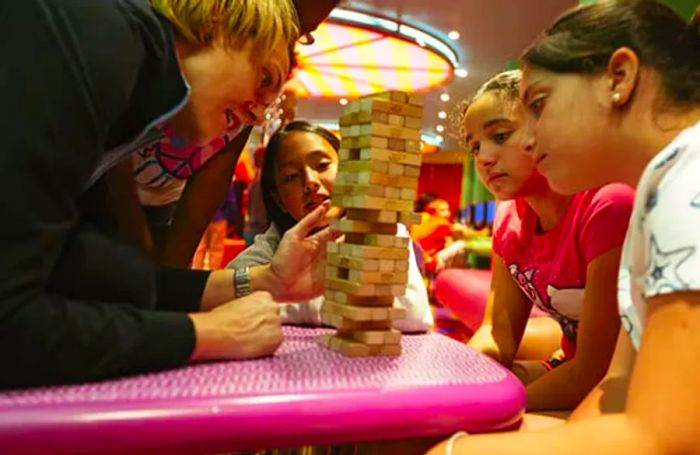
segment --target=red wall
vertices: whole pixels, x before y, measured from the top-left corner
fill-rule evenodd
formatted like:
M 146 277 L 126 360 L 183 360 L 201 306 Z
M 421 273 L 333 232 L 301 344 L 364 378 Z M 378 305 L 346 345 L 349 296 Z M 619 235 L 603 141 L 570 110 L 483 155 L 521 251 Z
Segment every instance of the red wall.
M 456 164 L 422 164 L 418 185 L 418 195 L 427 192 L 432 192 L 438 195 L 438 197 L 446 200 L 449 204 L 453 214 L 459 209 L 462 186 L 463 170 L 463 166 L 460 162 Z

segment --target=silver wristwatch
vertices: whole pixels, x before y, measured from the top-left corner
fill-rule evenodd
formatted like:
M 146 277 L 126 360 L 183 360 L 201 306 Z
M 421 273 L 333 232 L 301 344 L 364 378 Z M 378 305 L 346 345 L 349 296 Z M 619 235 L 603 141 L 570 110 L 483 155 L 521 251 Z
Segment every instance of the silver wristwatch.
M 235 269 L 234 274 L 234 287 L 235 293 L 237 298 L 245 296 L 251 293 L 251 286 L 249 274 L 249 267 L 244 267 Z

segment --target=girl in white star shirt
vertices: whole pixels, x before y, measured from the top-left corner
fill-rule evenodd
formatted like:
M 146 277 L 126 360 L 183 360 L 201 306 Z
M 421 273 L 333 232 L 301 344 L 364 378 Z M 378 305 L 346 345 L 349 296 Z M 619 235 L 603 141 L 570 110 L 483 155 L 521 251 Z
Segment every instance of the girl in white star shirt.
M 649 0 L 593 3 L 574 9 L 557 20 L 524 54 L 524 74 L 520 96 L 532 119 L 538 169 L 558 192 L 570 193 L 614 181 L 637 186 L 635 205 L 623 251 L 618 289 L 623 327 L 608 373 L 567 424 L 546 431 L 467 437 L 457 434 L 431 453 L 566 454 L 700 454 L 700 389 L 700 228 L 700 7 L 689 25 L 668 6 Z

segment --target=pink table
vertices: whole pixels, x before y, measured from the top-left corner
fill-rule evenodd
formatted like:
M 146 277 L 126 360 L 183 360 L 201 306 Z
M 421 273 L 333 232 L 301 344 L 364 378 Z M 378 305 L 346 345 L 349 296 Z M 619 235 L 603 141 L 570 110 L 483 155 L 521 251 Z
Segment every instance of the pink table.
M 202 364 L 165 372 L 96 383 L 5 392 L 0 394 L 0 451 L 3 455 L 20 454 L 146 453 L 150 454 L 211 453 L 267 447 L 290 447 L 309 444 L 341 443 L 443 435 L 462 429 L 472 432 L 492 431 L 511 427 L 520 420 L 525 403 L 524 389 L 515 378 L 494 362 L 453 340 L 438 334 L 404 336 L 402 357 L 350 359 L 317 346 L 317 336 L 326 330 L 287 327 L 285 341 L 275 357 L 251 361 Z

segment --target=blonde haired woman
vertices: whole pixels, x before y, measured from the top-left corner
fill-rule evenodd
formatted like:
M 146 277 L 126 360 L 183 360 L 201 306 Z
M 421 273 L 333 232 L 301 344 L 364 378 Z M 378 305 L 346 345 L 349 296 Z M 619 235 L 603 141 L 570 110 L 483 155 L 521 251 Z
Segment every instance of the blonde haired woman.
M 234 275 L 232 270 L 213 273 L 182 270 L 158 270 L 136 250 L 117 238 L 127 219 L 141 208 L 129 205 L 128 191 L 133 185 L 132 173 L 109 172 L 168 125 L 189 141 L 203 144 L 237 124 L 257 119 L 272 98 L 272 89 L 289 71 L 288 47 L 299 36 L 296 14 L 289 0 L 154 1 L 152 7 L 138 0 L 28 0 L 12 4 L 12 15 L 0 15 L 0 25 L 6 32 L 1 45 L 8 65 L 0 65 L 3 146 L 0 152 L 0 202 L 4 229 L 0 241 L 0 340 L 0 353 L 5 361 L 0 388 L 89 380 L 178 366 L 193 360 L 222 358 L 237 359 L 272 354 L 281 341 L 279 310 L 268 293 L 253 293 L 262 289 L 283 300 L 306 299 L 321 293 L 312 283 L 322 282 L 310 265 L 322 251 L 326 232 L 305 236 L 324 215 L 316 210 L 285 238 L 273 263 Z M 107 201 L 123 200 L 119 208 Z

